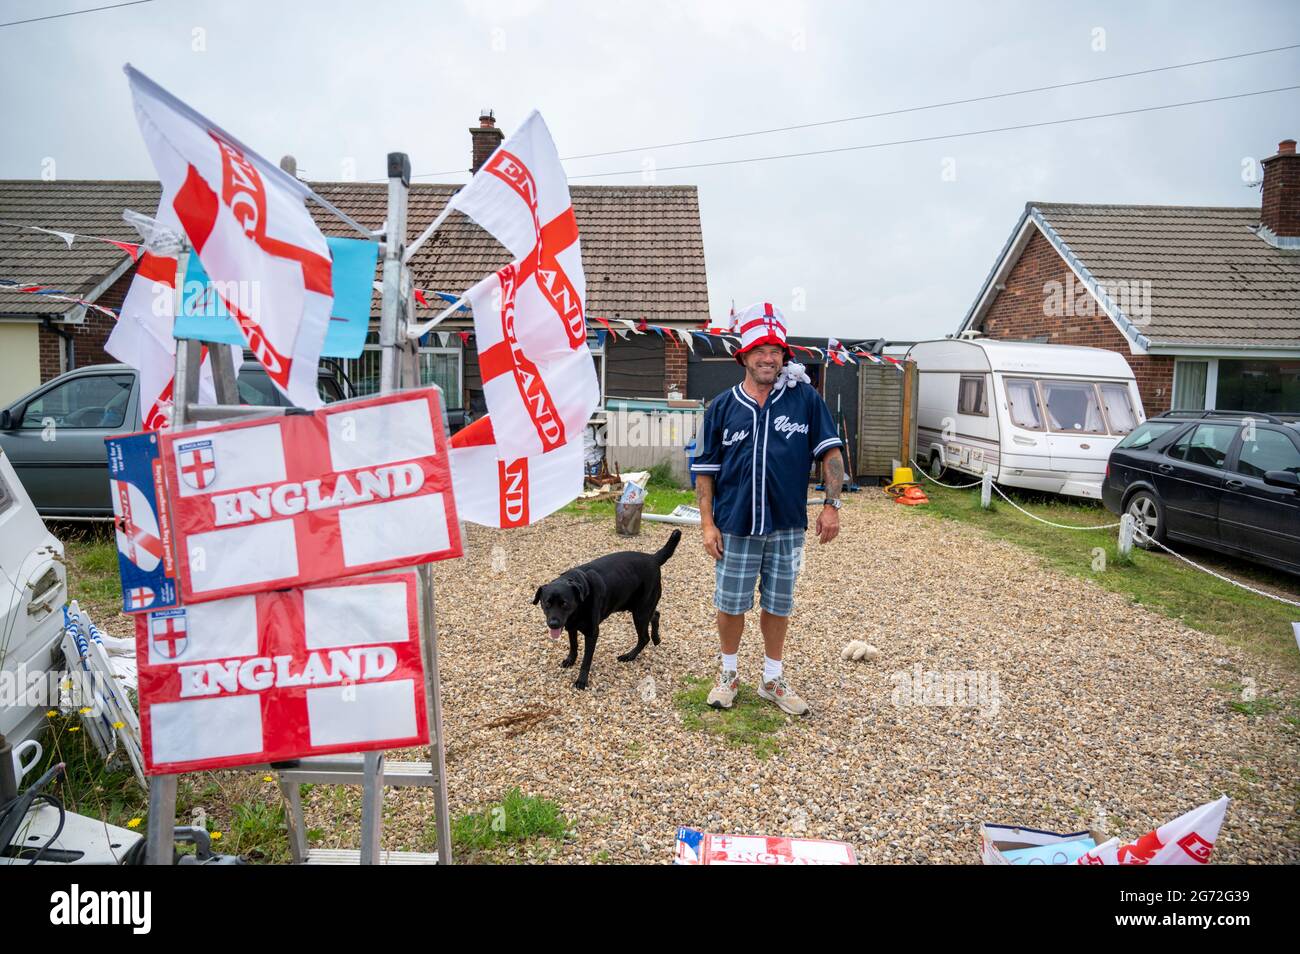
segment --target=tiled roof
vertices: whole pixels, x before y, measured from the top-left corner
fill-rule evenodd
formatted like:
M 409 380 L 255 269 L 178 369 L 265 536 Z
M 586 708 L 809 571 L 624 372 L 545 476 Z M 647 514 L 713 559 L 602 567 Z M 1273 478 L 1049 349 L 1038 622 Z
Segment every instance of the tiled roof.
M 1203 345 L 1217 347 L 1300 348 L 1300 249 L 1278 249 L 1250 231 L 1260 220 L 1260 208 L 1083 205 L 1030 202 L 1094 278 L 1104 283 L 1150 282 L 1150 319 L 1138 329 L 1154 345 Z
M 570 186 L 582 243 L 589 315 L 696 324 L 708 320 L 707 285 L 697 189 L 692 186 L 578 186 Z M 159 185 L 149 181 L 23 181 L 0 181 L 0 221 L 32 224 L 126 241 L 140 240 L 121 218 L 124 207 L 152 215 L 158 204 Z M 109 244 L 77 239 L 71 251 L 55 236 L 0 226 L 0 277 L 40 283 L 85 296 L 126 257 Z M 507 251 L 468 218 L 454 212 L 412 260 L 413 281 L 422 289 L 459 293 L 510 260 Z M 313 183 L 318 193 L 367 227 L 379 228 L 385 218 L 387 185 L 383 183 Z M 437 215 L 458 186 L 414 183 L 411 188 L 408 218 L 411 240 Z M 68 304 L 0 289 L 0 315 L 62 313 Z M 313 203 L 313 214 L 326 235 L 355 236 L 356 232 Z

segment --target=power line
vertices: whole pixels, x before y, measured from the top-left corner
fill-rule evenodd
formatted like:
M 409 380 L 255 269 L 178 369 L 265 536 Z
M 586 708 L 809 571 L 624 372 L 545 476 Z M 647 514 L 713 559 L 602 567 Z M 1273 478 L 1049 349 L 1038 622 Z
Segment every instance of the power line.
M 566 161 L 616 155 L 716 142 L 906 114 L 957 105 L 964 105 L 1011 97 L 1075 87 L 1101 82 L 1163 72 L 1257 56 L 1300 48 L 1300 42 L 1276 47 L 1085 79 L 903 108 L 840 118 L 660 144 L 560 157 Z M 459 169 L 416 175 L 411 178 L 425 178 L 463 173 L 468 170 Z
M 84 14 L 154 2 L 154 0 L 130 0 L 126 2 L 48 15 L 21 20 L 0 23 L 0 27 L 6 27 L 50 20 Z
M 800 152 L 659 167 L 653 171 L 658 172 L 732 165 L 856 151 L 958 138 L 1082 122 L 1098 119 L 1130 115 L 1238 99 L 1300 89 L 1300 84 L 1276 88 L 1183 102 L 1123 110 L 1062 119 L 1050 120 L 970 131 Z M 630 169 L 618 171 L 569 176 L 569 180 L 625 175 L 642 174 L 644 169 Z

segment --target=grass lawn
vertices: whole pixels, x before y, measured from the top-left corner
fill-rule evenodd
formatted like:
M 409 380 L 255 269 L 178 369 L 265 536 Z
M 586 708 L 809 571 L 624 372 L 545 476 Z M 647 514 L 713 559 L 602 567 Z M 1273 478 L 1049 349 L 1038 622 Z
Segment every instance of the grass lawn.
M 1054 529 L 1024 516 L 994 494 L 991 510 L 980 508 L 979 489 L 949 490 L 925 481 L 924 489 L 931 502 L 928 506 L 905 508 L 919 519 L 957 520 L 1027 549 L 1055 567 L 1126 596 L 1138 604 L 1202 631 L 1218 635 L 1229 643 L 1269 657 L 1295 671 L 1300 671 L 1300 660 L 1291 623 L 1300 619 L 1300 609 L 1251 593 L 1214 578 L 1167 555 L 1133 548 L 1131 560 L 1123 561 L 1117 555 L 1117 529 L 1091 531 Z M 1099 504 L 1077 503 L 1056 496 L 1006 489 L 1007 494 L 1028 512 L 1053 522 L 1082 526 L 1114 523 L 1118 518 Z M 1272 588 L 1292 600 L 1300 598 L 1300 581 L 1241 561 L 1224 570 L 1215 558 L 1193 547 L 1175 544 L 1176 551 L 1199 563 L 1213 562 L 1216 570 L 1258 588 Z

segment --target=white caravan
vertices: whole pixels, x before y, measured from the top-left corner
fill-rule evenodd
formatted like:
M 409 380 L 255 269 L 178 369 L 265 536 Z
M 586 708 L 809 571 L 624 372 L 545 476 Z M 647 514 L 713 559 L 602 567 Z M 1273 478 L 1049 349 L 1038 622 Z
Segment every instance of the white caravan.
M 906 356 L 916 362 L 919 374 L 917 462 L 936 476 L 947 470 L 978 477 L 989 471 L 999 484 L 1100 500 L 1107 459 L 1114 445 L 1146 418 L 1134 375 L 1121 354 L 1101 349 L 1016 341 L 973 338 L 918 342 Z

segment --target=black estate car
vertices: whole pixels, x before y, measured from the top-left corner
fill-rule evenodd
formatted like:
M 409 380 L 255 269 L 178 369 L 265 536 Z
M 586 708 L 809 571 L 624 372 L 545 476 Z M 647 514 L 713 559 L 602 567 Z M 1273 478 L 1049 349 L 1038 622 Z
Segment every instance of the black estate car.
M 1170 411 L 1146 421 L 1123 439 L 1111 452 L 1103 485 L 1103 501 L 1111 512 L 1132 514 L 1139 528 L 1156 541 L 1185 541 L 1300 575 L 1300 422 L 1300 414 L 1214 411 Z M 1154 546 L 1139 532 L 1136 542 L 1148 548 Z

